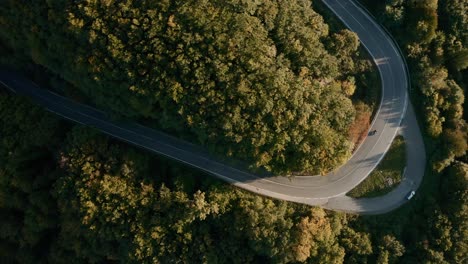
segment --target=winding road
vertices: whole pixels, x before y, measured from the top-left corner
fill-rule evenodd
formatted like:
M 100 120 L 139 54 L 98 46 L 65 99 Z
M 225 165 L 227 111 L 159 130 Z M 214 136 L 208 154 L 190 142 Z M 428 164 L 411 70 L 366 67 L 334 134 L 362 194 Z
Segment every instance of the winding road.
M 311 205 L 319 205 L 328 209 L 355 213 L 370 214 L 384 213 L 396 208 L 405 202 L 407 193 L 418 188 L 424 174 L 425 160 L 425 152 L 421 134 L 412 108 L 408 101 L 408 76 L 405 62 L 397 47 L 390 37 L 369 14 L 352 0 L 322 0 L 349 29 L 357 33 L 362 44 L 373 58 L 381 77 L 382 87 L 382 96 L 380 106 L 369 130 L 378 130 L 375 135 L 367 137 L 348 162 L 335 171 L 324 176 L 279 177 L 252 174 L 232 162 L 215 157 L 195 145 L 134 123 L 117 122 L 112 120 L 103 112 L 91 107 L 77 103 L 47 90 L 42 89 L 16 72 L 0 70 L 0 82 L 14 93 L 27 96 L 50 111 L 75 122 L 94 127 L 111 136 L 207 172 L 241 188 L 263 195 L 279 199 Z M 401 184 L 387 195 L 370 199 L 354 199 L 346 196 L 347 193 L 365 179 L 379 163 L 390 146 L 397 133 L 403 133 L 407 147 L 407 167 L 406 174 Z

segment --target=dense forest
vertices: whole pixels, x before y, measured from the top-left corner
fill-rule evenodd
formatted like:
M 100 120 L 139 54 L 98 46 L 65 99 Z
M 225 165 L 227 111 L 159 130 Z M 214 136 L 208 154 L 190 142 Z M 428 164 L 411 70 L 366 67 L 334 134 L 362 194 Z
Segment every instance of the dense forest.
M 395 0 L 386 2 L 386 6 L 374 3 L 368 5 L 374 8 L 375 12 L 382 13 L 381 20 L 393 33 L 404 50 L 410 67 L 413 88 L 412 95 L 423 100 L 415 100 L 424 120 L 427 133 L 434 148 L 434 164 L 439 172 L 457 158 L 464 155 L 467 148 L 467 133 L 468 129 L 463 115 L 468 71 L 468 9 L 467 2 L 463 0 L 446 1 L 442 0 L 410 1 Z
M 323 173 L 343 163 L 349 156 L 354 144 L 347 135 L 355 116 L 355 109 L 350 98 L 356 89 L 356 79 L 370 68 L 370 62 L 356 55 L 359 44 L 356 34 L 346 30 L 330 32 L 322 17 L 313 10 L 308 0 L 274 1 L 201 0 L 183 1 L 74 1 L 54 0 L 26 1 L 6 0 L 0 8 L 1 21 L 0 38 L 5 46 L 28 55 L 36 63 L 44 66 L 76 87 L 95 105 L 121 118 L 144 120 L 148 124 L 205 146 L 213 152 L 249 161 L 253 168 L 263 168 L 278 173 L 304 172 Z
M 394 212 L 380 216 L 355 216 L 266 198 L 240 190 L 201 173 L 114 140 L 94 130 L 69 123 L 35 106 L 26 99 L 8 93 L 0 88 L 0 263 L 318 263 L 466 263 L 468 256 L 468 167 L 464 97 L 466 89 L 466 52 L 468 7 L 464 1 L 370 1 L 366 4 L 395 37 L 406 54 L 412 77 L 411 93 L 423 123 L 428 159 L 428 166 L 423 184 L 413 200 Z M 33 51 L 28 44 L 15 51 L 9 42 L 0 44 L 0 63 L 23 69 L 32 76 L 43 76 L 42 59 L 66 60 L 58 47 L 49 50 L 51 58 L 41 48 Z M 22 24 L 40 16 L 36 12 L 44 12 L 43 7 L 23 13 Z M 0 9 L 0 31 L 4 40 L 6 20 L 3 5 Z M 30 40 L 39 46 L 46 43 L 34 39 L 34 33 Z M 315 10 L 326 11 L 320 3 Z M 97 15 L 93 8 L 82 9 Z M 17 33 L 16 37 L 36 31 Z M 51 76 L 58 71 L 49 67 Z M 263 1 L 239 1 L 243 3 L 255 3 Z M 55 15 L 50 7 L 50 20 Z M 8 29 L 15 32 L 21 27 Z M 53 4 L 61 1 L 46 1 Z

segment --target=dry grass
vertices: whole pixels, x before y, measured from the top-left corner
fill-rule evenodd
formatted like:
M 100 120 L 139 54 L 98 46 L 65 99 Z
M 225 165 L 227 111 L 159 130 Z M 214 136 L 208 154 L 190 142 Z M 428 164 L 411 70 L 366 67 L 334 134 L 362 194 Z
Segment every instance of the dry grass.
M 356 112 L 356 116 L 354 121 L 351 125 L 348 132 L 349 138 L 353 145 L 353 152 L 366 137 L 367 136 L 367 132 L 370 126 L 370 122 L 372 114 L 370 107 L 365 104 L 359 101 L 355 106 Z

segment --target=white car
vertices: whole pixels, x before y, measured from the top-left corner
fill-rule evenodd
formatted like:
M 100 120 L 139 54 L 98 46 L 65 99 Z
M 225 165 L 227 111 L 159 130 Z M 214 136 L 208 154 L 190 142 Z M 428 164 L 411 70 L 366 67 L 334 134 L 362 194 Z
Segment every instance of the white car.
M 415 191 L 414 190 L 409 193 L 408 194 L 406 197 L 407 201 L 408 200 L 412 199 L 415 194 Z

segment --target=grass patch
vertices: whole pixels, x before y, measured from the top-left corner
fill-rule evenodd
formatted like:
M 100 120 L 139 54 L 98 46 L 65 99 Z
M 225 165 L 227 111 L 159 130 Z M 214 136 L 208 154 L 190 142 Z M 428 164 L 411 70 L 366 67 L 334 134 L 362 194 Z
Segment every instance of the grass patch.
M 393 142 L 389 150 L 381 162 L 373 172 L 361 183 L 347 194 L 348 196 L 356 198 L 369 197 L 374 197 L 386 194 L 392 190 L 401 182 L 403 170 L 406 165 L 406 158 L 405 143 L 402 136 L 397 136 Z

